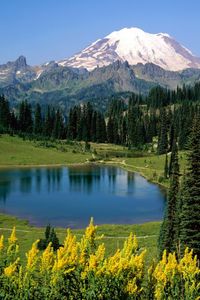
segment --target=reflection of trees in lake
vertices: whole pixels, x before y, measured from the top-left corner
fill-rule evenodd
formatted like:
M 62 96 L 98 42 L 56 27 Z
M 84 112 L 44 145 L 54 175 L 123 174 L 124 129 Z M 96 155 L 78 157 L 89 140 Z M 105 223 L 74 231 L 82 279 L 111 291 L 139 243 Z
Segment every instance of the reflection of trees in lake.
M 108 180 L 110 188 L 112 186 L 114 188 L 115 188 L 116 182 L 116 176 L 117 176 L 116 172 L 116 168 L 114 167 L 108 167 L 107 170 Z
M 135 188 L 135 174 L 136 173 L 132 172 L 127 171 L 127 179 L 128 189 L 128 193 L 130 192 L 134 192 L 133 191 Z
M 41 169 L 36 169 L 35 172 L 35 183 L 37 192 L 40 192 L 41 190 L 42 177 L 42 173 Z
M 92 189 L 95 183 L 95 187 L 97 188 L 97 187 L 100 183 L 101 173 L 101 169 L 99 168 L 95 168 L 89 167 L 81 170 L 82 169 L 69 168 L 68 172 L 69 176 L 69 183 L 70 191 L 74 191 L 90 193 L 92 192 Z
M 46 176 L 47 182 L 48 192 L 58 190 L 60 189 L 60 185 L 63 174 L 63 169 L 61 168 L 49 168 L 47 169 L 46 170 Z
M 33 175 L 31 171 L 29 170 L 23 170 L 19 172 L 19 179 L 20 191 L 23 193 L 30 193 L 32 189 L 32 175 Z
M 7 198 L 11 191 L 11 181 L 9 180 L 5 181 L 1 181 L 0 184 L 0 202 L 1 200 L 4 204 L 6 202 Z

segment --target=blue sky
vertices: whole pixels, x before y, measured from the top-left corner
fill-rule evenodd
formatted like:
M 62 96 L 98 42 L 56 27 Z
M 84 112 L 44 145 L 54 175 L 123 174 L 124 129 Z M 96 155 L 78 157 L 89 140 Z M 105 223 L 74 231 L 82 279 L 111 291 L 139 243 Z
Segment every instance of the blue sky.
M 0 63 L 4 63 L 10 60 L 14 60 L 21 54 L 25 55 L 29 64 L 34 65 L 53 60 L 58 60 L 68 57 L 81 50 L 92 42 L 114 31 L 126 27 L 139 27 L 145 31 L 153 33 L 166 32 L 192 51 L 195 55 L 200 56 L 200 0 L 194 0 L 190 1 L 186 0 L 120 0 L 1 0 L 0 31 L 1 42 L 0 47 Z

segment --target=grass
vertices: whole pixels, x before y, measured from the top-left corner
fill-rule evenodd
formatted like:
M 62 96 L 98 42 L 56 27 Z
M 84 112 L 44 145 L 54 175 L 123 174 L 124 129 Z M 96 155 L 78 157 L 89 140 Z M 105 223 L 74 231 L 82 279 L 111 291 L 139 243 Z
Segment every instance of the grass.
M 164 178 L 165 155 L 154 155 L 154 156 L 134 158 L 127 158 L 125 161 L 125 167 L 132 171 L 138 172 L 150 181 L 153 182 L 157 183 L 166 187 L 169 187 L 169 180 Z M 186 152 L 182 151 L 180 152 L 179 153 L 179 157 L 180 169 L 181 173 L 183 173 L 185 168 L 186 168 Z M 170 156 L 168 160 L 169 162 L 170 158 Z
M 130 232 L 134 233 L 138 237 L 139 247 L 147 249 L 147 262 L 150 262 L 152 259 L 157 257 L 157 242 L 159 231 L 160 226 L 160 222 L 148 222 L 148 223 L 133 225 L 99 225 L 97 233 L 99 236 L 104 235 L 103 239 L 99 241 L 99 243 L 104 242 L 106 247 L 106 255 L 113 254 L 117 249 L 122 247 L 125 240 L 125 238 L 129 236 Z M 4 214 L 0 214 L 0 235 L 3 234 L 6 240 L 9 236 L 12 228 L 16 226 L 18 241 L 19 239 L 20 250 L 19 254 L 21 258 L 22 262 L 25 262 L 25 254 L 31 247 L 32 243 L 36 240 L 44 237 L 45 228 L 41 228 L 32 226 L 25 220 L 21 220 L 15 217 L 6 215 Z M 66 229 L 62 228 L 57 228 L 55 229 L 61 243 L 62 243 L 66 235 Z M 71 231 L 76 235 L 79 241 L 84 232 L 84 229 L 75 229 Z
M 16 136 L 12 137 L 7 135 L 2 135 L 0 138 L 0 166 L 15 166 L 38 165 L 51 165 L 62 164 L 60 165 L 69 164 L 83 163 L 92 157 L 91 153 L 85 152 L 81 144 L 77 143 L 73 143 L 71 146 L 65 143 L 61 143 L 57 144 L 53 143 L 47 145 L 49 148 L 44 147 L 42 142 L 35 142 L 27 140 L 24 141 L 23 139 Z
M 115 165 L 120 166 L 125 169 L 133 172 L 137 172 L 143 176 L 148 180 L 155 183 L 167 188 L 169 187 L 169 179 L 165 179 L 164 175 L 165 155 L 159 155 L 159 156 L 154 153 L 149 153 L 148 151 L 130 150 L 123 146 L 110 144 L 99 144 L 91 143 L 91 148 L 97 152 L 97 159 L 99 155 L 99 162 L 107 164 L 111 164 Z M 186 159 L 187 155 L 186 151 L 180 151 L 179 154 L 180 172 L 183 173 L 186 168 Z M 170 160 L 170 154 L 168 154 L 168 163 Z

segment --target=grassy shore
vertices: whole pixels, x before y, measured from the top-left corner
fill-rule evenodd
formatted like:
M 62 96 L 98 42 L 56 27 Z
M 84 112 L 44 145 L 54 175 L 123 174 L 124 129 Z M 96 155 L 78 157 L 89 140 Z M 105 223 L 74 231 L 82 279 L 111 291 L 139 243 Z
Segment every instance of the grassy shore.
M 91 152 L 84 151 L 84 143 L 76 142 L 72 143 L 60 142 L 47 142 L 23 140 L 23 139 L 16 136 L 12 137 L 7 135 L 2 135 L 0 138 L 0 168 L 19 166 L 44 166 L 80 164 L 86 163 L 92 161 L 99 163 L 111 164 L 123 167 L 127 170 L 139 173 L 150 181 L 161 185 L 165 187 L 169 187 L 169 180 L 164 179 L 164 173 L 165 155 L 158 156 L 154 153 L 150 153 L 143 151 L 130 151 L 125 147 L 117 145 L 91 143 Z M 179 159 L 182 173 L 186 166 L 186 152 L 179 152 Z
M 57 143 L 49 142 L 45 144 L 45 142 L 35 142 L 23 139 L 16 136 L 15 137 L 11 137 L 7 135 L 2 135 L 0 138 L 0 166 L 3 167 L 16 166 L 39 165 L 63 165 L 72 164 L 83 163 L 92 157 L 92 154 L 84 151 L 83 147 L 78 143 L 71 144 L 61 143 Z
M 92 148 L 103 158 L 98 161 L 100 163 L 109 164 L 119 166 L 129 171 L 136 172 L 143 176 L 148 180 L 155 183 L 167 188 L 169 187 L 169 179 L 165 179 L 164 176 L 165 155 L 159 155 L 159 156 L 154 153 L 150 153 L 146 151 L 130 151 L 125 147 L 116 145 L 106 144 L 92 144 Z M 179 154 L 180 172 L 183 173 L 186 168 L 186 159 L 187 153 L 184 151 L 180 151 Z M 168 154 L 168 163 L 170 160 L 170 154 Z M 123 155 L 123 157 L 119 157 Z
M 100 243 L 104 242 L 106 247 L 106 253 L 107 255 L 115 252 L 118 248 L 121 248 L 127 236 L 129 236 L 130 232 L 134 233 L 138 237 L 139 247 L 147 249 L 147 261 L 151 261 L 152 259 L 157 257 L 157 243 L 160 225 L 160 222 L 148 222 L 148 223 L 133 225 L 99 225 L 97 233 L 99 236 L 104 235 L 103 239 L 98 242 Z M 0 214 L 0 235 L 3 234 L 6 240 L 9 236 L 12 228 L 16 226 L 17 235 L 20 246 L 20 250 L 19 254 L 22 261 L 25 261 L 25 254 L 31 247 L 32 243 L 36 240 L 44 237 L 45 228 L 35 227 L 30 225 L 27 221 L 19 219 L 15 217 L 6 215 L 4 214 Z M 61 243 L 62 243 L 66 235 L 66 229 L 62 228 L 57 228 L 55 229 Z M 79 241 L 84 232 L 84 229 L 75 229 L 71 231 L 76 235 Z

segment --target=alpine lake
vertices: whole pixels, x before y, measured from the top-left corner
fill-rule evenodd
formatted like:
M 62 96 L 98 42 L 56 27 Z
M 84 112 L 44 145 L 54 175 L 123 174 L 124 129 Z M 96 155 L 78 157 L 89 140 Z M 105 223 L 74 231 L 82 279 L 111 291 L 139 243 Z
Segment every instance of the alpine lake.
M 4 169 L 0 171 L 0 212 L 16 216 L 23 219 L 27 219 L 32 225 L 39 226 L 45 226 L 50 223 L 53 226 L 77 228 L 84 228 L 93 216 L 96 224 L 137 224 L 152 221 L 158 221 L 162 219 L 165 205 L 165 192 L 157 185 L 151 183 L 137 173 L 130 172 L 117 167 L 90 164 L 92 165 L 69 167 L 44 167 Z

